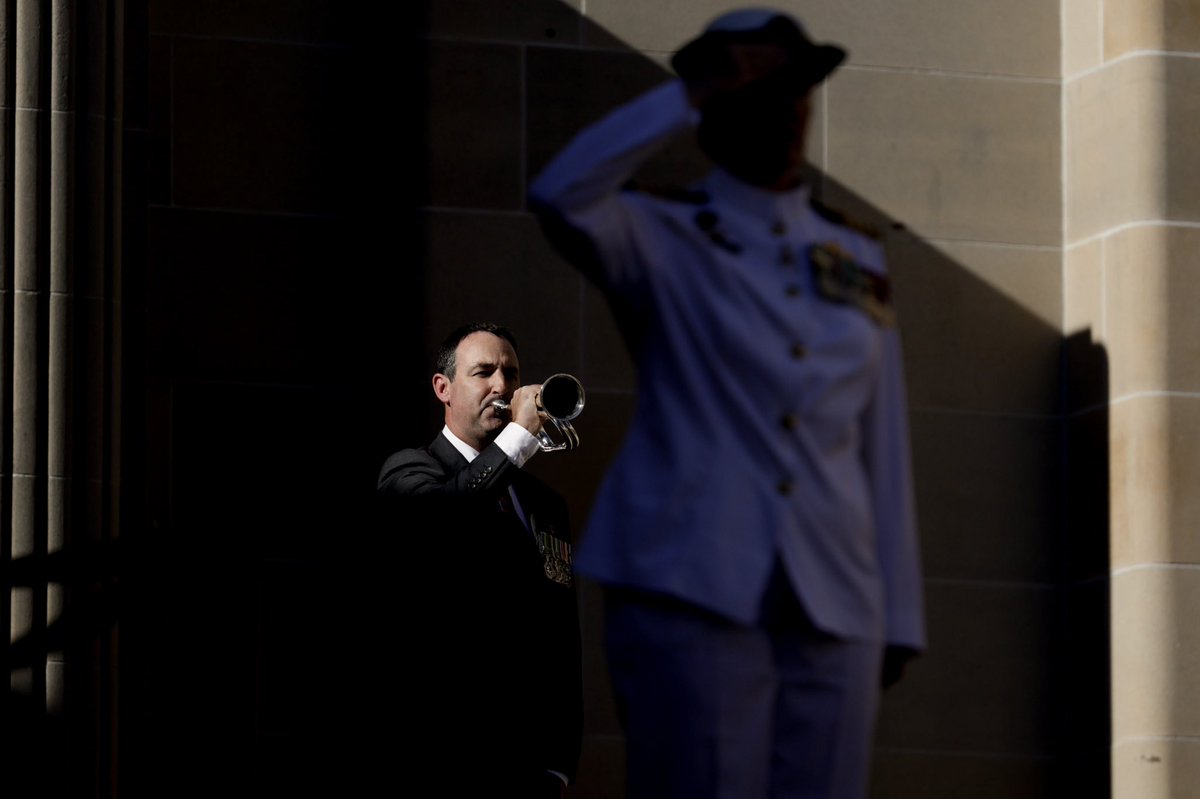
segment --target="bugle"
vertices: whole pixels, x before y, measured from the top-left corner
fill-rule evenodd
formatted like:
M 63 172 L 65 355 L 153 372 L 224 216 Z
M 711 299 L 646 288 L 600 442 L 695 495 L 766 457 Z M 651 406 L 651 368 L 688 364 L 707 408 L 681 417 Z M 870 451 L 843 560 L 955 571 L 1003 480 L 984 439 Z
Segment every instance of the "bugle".
M 572 450 L 579 446 L 579 436 L 571 423 L 583 410 L 585 403 L 585 392 L 579 380 L 570 374 L 559 373 L 551 376 L 542 383 L 537 400 L 538 410 L 546 415 L 549 421 L 562 437 L 562 442 L 555 442 L 543 427 L 536 435 L 542 451 Z M 508 411 L 511 404 L 502 400 L 494 400 L 491 404 L 499 410 Z

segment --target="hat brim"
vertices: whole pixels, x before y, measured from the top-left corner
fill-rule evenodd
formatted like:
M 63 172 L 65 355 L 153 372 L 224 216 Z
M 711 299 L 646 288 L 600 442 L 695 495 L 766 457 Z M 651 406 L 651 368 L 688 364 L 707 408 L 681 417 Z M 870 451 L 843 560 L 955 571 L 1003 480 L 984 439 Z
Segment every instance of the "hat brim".
M 698 37 L 677 51 L 671 59 L 671 64 L 678 75 L 686 80 L 698 80 L 734 74 L 735 67 L 730 61 L 729 46 L 733 44 L 774 44 L 785 49 L 790 56 L 780 70 L 789 73 L 806 88 L 823 81 L 842 64 L 847 55 L 845 49 L 833 44 L 816 44 L 798 35 L 785 42 L 766 31 L 709 31 Z
M 808 64 L 805 74 L 813 84 L 823 81 L 839 67 L 845 59 L 847 54 L 843 48 L 829 44 L 814 45 L 807 59 Z

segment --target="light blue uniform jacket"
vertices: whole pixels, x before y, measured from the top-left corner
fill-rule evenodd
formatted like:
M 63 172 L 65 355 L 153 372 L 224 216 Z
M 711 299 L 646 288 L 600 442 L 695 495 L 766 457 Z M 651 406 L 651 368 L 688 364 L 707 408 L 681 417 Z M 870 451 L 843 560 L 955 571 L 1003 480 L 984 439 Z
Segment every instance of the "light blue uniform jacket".
M 669 594 L 742 623 L 753 623 L 777 557 L 815 625 L 837 636 L 924 648 L 922 586 L 911 476 L 905 391 L 898 332 L 857 304 L 835 301 L 819 293 L 811 264 L 813 244 L 846 257 L 869 274 L 884 275 L 885 263 L 880 242 L 815 211 L 806 188 L 780 194 L 754 188 L 718 170 L 701 182 L 695 195 L 676 199 L 622 188 L 640 164 L 697 121 L 679 81 L 669 81 L 616 110 L 578 135 L 531 184 L 530 204 L 549 221 L 587 244 L 577 264 L 606 293 L 637 364 L 638 398 L 632 428 L 600 488 L 575 558 L 578 572 L 598 582 Z

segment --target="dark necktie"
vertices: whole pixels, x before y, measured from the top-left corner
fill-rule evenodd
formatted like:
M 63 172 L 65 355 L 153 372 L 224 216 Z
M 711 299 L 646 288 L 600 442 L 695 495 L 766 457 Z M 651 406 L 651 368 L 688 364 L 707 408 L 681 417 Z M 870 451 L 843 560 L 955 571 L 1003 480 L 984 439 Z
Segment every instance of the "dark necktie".
M 514 498 L 515 488 L 511 487 L 499 494 L 498 503 L 498 507 L 500 512 L 511 518 L 524 529 L 528 531 L 529 528 L 514 504 Z

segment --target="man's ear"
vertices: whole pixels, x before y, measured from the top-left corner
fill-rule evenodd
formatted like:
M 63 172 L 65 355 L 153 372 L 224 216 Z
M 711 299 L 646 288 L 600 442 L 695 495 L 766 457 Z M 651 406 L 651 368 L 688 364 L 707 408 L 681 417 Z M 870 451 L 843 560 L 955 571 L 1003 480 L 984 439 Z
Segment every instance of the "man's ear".
M 448 403 L 450 394 L 450 380 L 445 374 L 437 373 L 432 377 L 432 384 L 434 392 L 438 399 L 443 403 Z

